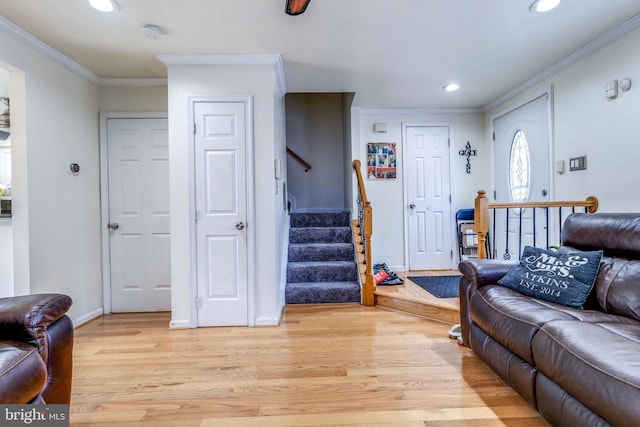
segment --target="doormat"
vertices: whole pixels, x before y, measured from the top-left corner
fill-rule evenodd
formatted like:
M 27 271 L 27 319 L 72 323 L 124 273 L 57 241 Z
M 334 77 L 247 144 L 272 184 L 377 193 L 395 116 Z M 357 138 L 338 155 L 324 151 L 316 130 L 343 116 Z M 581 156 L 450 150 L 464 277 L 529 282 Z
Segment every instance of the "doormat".
M 431 294 L 438 298 L 453 298 L 459 296 L 459 283 L 462 276 L 460 275 L 455 275 L 451 276 L 431 276 L 409 277 L 407 278 Z

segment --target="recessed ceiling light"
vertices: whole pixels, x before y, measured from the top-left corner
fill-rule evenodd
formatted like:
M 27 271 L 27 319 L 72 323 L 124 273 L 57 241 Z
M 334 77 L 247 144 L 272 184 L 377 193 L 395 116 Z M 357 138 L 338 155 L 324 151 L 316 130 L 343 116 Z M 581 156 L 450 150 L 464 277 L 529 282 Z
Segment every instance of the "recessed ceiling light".
M 535 12 L 546 12 L 551 10 L 558 6 L 561 0 L 535 0 L 530 7 L 530 11 Z
M 90 5 L 96 9 L 97 10 L 104 12 L 111 12 L 115 10 L 117 6 L 117 3 L 113 0 L 89 0 Z
M 444 90 L 448 92 L 452 92 L 456 91 L 460 88 L 459 84 L 455 83 L 449 83 L 443 87 Z

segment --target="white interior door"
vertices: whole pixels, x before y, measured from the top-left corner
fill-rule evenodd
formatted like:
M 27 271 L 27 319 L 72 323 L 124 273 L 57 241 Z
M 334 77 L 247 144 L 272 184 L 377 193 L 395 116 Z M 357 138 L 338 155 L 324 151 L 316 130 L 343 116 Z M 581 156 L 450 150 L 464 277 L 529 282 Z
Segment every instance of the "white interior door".
M 248 324 L 248 293 L 247 228 L 254 224 L 247 224 L 247 187 L 246 172 L 247 140 L 245 102 L 194 102 L 195 136 L 195 174 L 197 274 L 198 326 L 242 326 Z
M 405 130 L 406 168 L 407 180 L 406 197 L 408 213 L 408 228 L 409 270 L 446 269 L 451 268 L 453 257 L 452 227 L 453 219 L 451 213 L 449 155 L 449 128 L 430 126 L 407 126 Z
M 550 97 L 546 94 L 494 120 L 494 156 L 495 200 L 499 202 L 526 201 L 550 201 L 551 183 L 551 164 L 549 122 Z M 525 245 L 546 247 L 547 233 L 553 234 L 555 230 L 548 230 L 546 226 L 545 212 L 541 209 L 536 209 L 535 217 L 531 208 L 520 210 L 510 210 L 508 219 L 504 210 L 499 210 L 494 225 L 496 258 L 517 259 Z
M 169 175 L 167 119 L 108 119 L 107 126 L 109 201 L 109 233 L 112 312 L 137 312 L 170 310 L 170 250 Z

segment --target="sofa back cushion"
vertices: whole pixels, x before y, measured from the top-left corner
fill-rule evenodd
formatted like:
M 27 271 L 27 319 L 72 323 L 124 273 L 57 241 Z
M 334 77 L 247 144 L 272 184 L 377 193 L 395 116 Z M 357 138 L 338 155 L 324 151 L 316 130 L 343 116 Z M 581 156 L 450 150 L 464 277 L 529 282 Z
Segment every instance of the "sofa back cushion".
M 576 250 L 603 250 L 604 254 L 594 288 L 593 296 L 597 299 L 597 304 L 601 310 L 610 313 L 640 320 L 640 214 L 599 214 L 573 214 L 568 217 L 563 226 L 561 252 L 571 252 Z M 587 303 L 584 308 L 589 308 Z

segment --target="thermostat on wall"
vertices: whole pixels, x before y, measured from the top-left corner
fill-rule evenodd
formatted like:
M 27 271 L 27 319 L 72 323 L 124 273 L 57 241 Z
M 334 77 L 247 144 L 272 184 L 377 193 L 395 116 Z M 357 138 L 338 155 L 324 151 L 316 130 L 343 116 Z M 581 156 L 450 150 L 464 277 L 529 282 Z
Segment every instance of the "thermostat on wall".
M 80 170 L 80 167 L 78 163 L 73 161 L 69 161 L 71 162 L 67 162 L 67 172 L 71 174 L 75 175 L 79 174 Z

